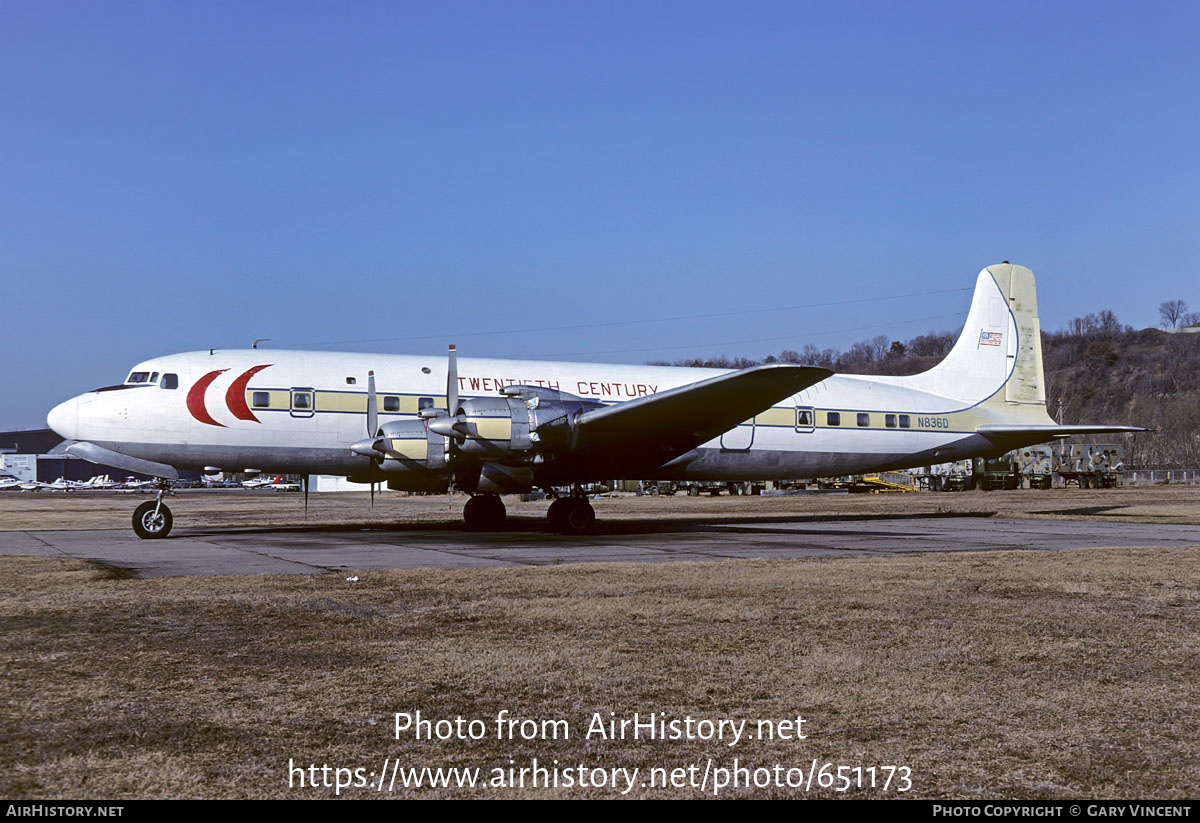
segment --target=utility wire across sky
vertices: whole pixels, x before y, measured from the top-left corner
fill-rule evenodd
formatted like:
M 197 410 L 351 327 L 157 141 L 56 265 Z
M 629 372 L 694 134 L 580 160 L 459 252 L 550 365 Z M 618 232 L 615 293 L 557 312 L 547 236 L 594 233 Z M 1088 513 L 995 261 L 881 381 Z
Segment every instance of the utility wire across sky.
M 351 345 L 430 340 L 446 340 L 472 337 L 549 332 L 673 322 L 685 320 L 709 319 L 775 312 L 790 311 L 932 296 L 972 291 L 973 286 L 909 294 L 869 297 L 828 302 L 757 308 L 734 311 L 621 320 L 539 327 L 512 327 L 494 330 L 452 331 L 429 335 L 371 338 L 335 341 L 299 343 L 291 344 L 297 348 L 318 348 Z M 816 334 L 824 334 L 829 332 L 809 332 L 740 342 L 762 342 Z M 733 343 L 697 344 L 700 345 L 733 345 Z M 645 351 L 651 349 L 631 349 L 622 351 Z M 861 329 L 844 329 L 841 331 L 856 331 Z M 680 347 L 653 347 L 655 349 Z

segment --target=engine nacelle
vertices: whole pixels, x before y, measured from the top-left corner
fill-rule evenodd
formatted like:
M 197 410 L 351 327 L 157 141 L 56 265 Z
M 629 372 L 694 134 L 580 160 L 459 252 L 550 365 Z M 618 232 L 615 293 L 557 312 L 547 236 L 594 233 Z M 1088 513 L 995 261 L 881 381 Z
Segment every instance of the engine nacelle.
M 523 387 L 511 387 L 512 395 L 494 398 L 472 398 L 461 403 L 458 417 L 437 419 L 431 425 L 431 430 L 437 430 L 455 439 L 455 452 L 474 459 L 530 458 L 536 455 L 543 460 L 552 459 L 555 453 L 569 450 L 571 442 L 572 423 L 580 412 L 599 407 L 603 404 L 552 391 Z
M 388 423 L 381 427 L 382 442 L 379 450 L 383 453 L 380 468 L 385 474 L 397 474 L 418 471 L 442 471 L 447 464 L 443 437 L 430 431 L 425 420 L 402 420 Z
M 404 420 L 390 422 L 381 427 L 379 436 L 356 443 L 352 450 L 371 458 L 374 464 L 368 471 L 350 476 L 351 482 L 366 483 L 385 481 L 391 490 L 438 492 L 448 489 L 449 477 L 446 468 L 445 442 L 441 436 L 428 431 L 425 420 Z
M 451 430 L 446 433 L 454 439 L 454 450 L 461 455 L 476 459 L 496 458 L 527 452 L 531 446 L 529 422 L 525 404 L 519 400 L 505 397 L 471 398 L 462 402 L 456 418 L 435 421 L 435 425 L 441 422 L 443 428 L 448 424 Z

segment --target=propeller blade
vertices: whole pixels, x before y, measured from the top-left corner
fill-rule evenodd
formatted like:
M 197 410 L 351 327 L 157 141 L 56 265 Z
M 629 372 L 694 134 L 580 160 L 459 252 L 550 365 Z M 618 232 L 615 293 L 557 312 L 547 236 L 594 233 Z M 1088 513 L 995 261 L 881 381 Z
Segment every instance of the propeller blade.
M 368 376 L 367 417 L 367 434 L 369 438 L 377 437 L 379 432 L 378 423 L 378 409 L 374 371 L 371 370 Z
M 370 511 L 373 518 L 376 485 L 374 476 L 378 454 L 377 448 L 379 431 L 376 387 L 374 371 L 370 369 L 368 376 L 367 422 L 368 440 L 354 444 L 352 448 L 356 453 L 363 454 L 365 450 L 370 458 L 368 469 L 368 475 L 370 483 Z M 359 447 L 367 444 L 367 449 L 360 451 Z
M 455 417 L 458 409 L 458 388 L 459 384 L 458 377 L 456 348 L 455 344 L 450 344 L 448 354 L 447 387 L 447 412 L 450 417 Z

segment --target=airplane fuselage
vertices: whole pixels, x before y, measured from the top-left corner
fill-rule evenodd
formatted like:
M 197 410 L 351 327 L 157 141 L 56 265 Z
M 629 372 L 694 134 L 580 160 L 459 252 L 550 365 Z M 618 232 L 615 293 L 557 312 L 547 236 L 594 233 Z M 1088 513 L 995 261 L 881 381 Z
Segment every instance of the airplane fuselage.
M 1137 426 L 1059 426 L 1046 413 L 1036 292 L 1031 270 L 1004 262 L 981 270 L 962 333 L 945 358 L 926 372 L 907 376 L 836 375 L 819 367 L 773 364 L 736 371 L 604 364 L 457 358 L 453 345 L 447 357 L 257 350 L 212 350 L 156 357 L 135 366 L 123 383 L 83 394 L 55 407 L 47 418 L 52 429 L 74 442 L 66 451 L 93 461 L 159 477 L 159 497 L 134 511 L 133 526 L 140 537 L 165 537 L 172 517 L 161 496 L 179 469 L 338 474 L 360 482 L 386 481 L 390 488 L 425 492 L 456 488 L 472 493 L 463 513 L 470 528 L 494 527 L 506 517 L 499 495 L 568 485 L 572 491 L 549 506 L 546 518 L 554 531 L 579 534 L 591 528 L 595 515 L 579 484 L 612 479 L 739 481 L 823 477 L 926 465 L 976 456 L 997 456 L 1011 449 L 1073 434 L 1137 431 Z
M 445 408 L 446 357 L 259 350 L 202 351 L 153 358 L 133 367 L 128 383 L 84 394 L 54 409 L 49 420 L 53 428 L 72 439 L 84 440 L 119 453 L 187 469 L 214 467 L 234 471 L 251 468 L 269 472 L 363 475 L 370 459 L 350 452 L 351 445 L 367 436 L 367 372 L 376 372 L 380 425 L 397 420 L 416 420 L 421 407 Z M 834 375 L 662 466 L 655 479 L 747 480 L 835 475 L 948 461 L 994 449 L 975 429 L 1000 417 L 978 405 L 901 385 L 905 378 Z M 463 358 L 459 363 L 459 397 L 496 397 L 504 386 L 527 385 L 552 389 L 607 404 L 645 397 L 727 372 L 711 369 Z

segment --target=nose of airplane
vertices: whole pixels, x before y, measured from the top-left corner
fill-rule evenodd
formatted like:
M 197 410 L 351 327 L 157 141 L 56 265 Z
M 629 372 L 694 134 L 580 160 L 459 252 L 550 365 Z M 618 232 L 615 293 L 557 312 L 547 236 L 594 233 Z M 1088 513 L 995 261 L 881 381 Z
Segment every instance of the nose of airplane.
M 47 416 L 47 423 L 49 427 L 65 439 L 71 440 L 78 439 L 79 398 L 76 397 L 59 404 L 50 411 Z

